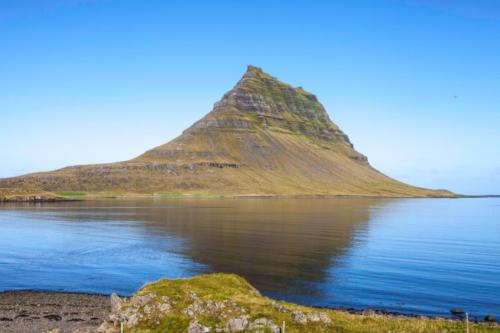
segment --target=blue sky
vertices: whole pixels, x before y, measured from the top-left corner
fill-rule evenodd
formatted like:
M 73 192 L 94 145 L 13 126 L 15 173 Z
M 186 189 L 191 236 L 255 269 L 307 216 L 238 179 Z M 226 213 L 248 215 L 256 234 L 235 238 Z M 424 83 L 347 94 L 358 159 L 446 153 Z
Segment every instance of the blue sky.
M 242 75 L 250 63 L 285 81 L 315 93 L 325 106 L 331 117 L 350 137 L 357 149 L 366 155 L 376 168 L 396 178 L 417 185 L 473 194 L 500 192 L 500 0 L 443 0 L 241 1 L 11 0 L 0 0 L 0 143 L 0 178 L 77 164 L 107 162 L 129 159 L 180 134 L 184 129 L 211 110 L 213 105 Z

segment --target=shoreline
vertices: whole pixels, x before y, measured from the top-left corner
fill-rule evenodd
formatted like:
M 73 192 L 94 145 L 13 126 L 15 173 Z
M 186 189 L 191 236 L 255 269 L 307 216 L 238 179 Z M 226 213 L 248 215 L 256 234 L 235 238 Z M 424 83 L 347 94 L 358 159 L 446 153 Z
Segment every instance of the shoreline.
M 63 305 L 49 304 L 54 307 L 52 312 L 64 305 L 64 298 L 75 300 L 80 299 L 84 301 L 87 300 L 99 301 L 102 307 L 111 311 L 111 304 L 110 302 L 111 294 L 91 293 L 72 291 L 56 291 L 36 289 L 27 289 L 25 290 L 8 290 L 0 291 L 0 329 L 2 326 L 2 322 L 8 321 L 3 312 L 2 306 L 4 305 L 5 297 L 13 299 L 17 296 L 27 296 L 31 299 L 26 305 L 32 306 L 35 303 L 38 307 L 42 304 L 36 300 L 47 298 L 59 299 L 63 300 Z M 434 320 L 443 320 L 453 322 L 465 321 L 465 313 L 461 315 L 453 315 L 450 308 L 450 316 L 433 315 L 392 311 L 379 308 L 363 308 L 363 309 L 344 307 L 340 306 L 338 307 L 307 305 L 302 305 L 319 310 L 329 310 L 356 315 L 367 317 L 375 317 L 393 319 L 411 319 Z M 482 316 L 469 316 L 469 322 L 479 324 L 488 324 L 494 326 L 500 327 L 500 321 L 489 321 L 484 319 L 490 315 Z M 117 295 L 123 299 L 128 299 L 134 295 Z M 104 322 L 107 318 L 107 314 L 103 318 Z M 22 306 L 22 302 L 15 305 Z
M 8 291 L 0 292 L 0 332 L 5 333 L 43 333 L 52 331 L 64 333 L 67 332 L 96 332 L 97 328 L 109 318 L 110 310 L 110 305 L 109 296 L 77 293 L 33 291 L 26 290 Z

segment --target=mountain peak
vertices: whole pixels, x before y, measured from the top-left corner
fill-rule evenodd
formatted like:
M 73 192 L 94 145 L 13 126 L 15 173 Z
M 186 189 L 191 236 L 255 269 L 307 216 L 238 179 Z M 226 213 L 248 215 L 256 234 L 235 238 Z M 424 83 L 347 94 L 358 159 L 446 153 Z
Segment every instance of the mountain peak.
M 276 78 L 263 71 L 262 68 L 251 65 L 248 65 L 246 71 L 243 75 L 239 82 L 238 82 L 234 88 L 236 89 L 240 87 L 246 88 L 250 90 L 253 88 L 257 88 L 262 85 L 285 84 Z
M 252 112 L 260 114 L 271 114 L 281 116 L 288 114 L 311 120 L 315 120 L 325 123 L 330 123 L 329 118 L 324 108 L 318 100 L 316 96 L 306 91 L 301 87 L 294 87 L 268 74 L 258 67 L 249 64 L 246 71 L 240 80 L 233 89 L 226 93 L 220 101 L 215 104 L 214 111 L 234 109 L 245 112 Z
M 296 88 L 264 72 L 261 68 L 249 65 L 247 70 L 237 84 L 218 101 L 211 112 L 188 128 L 184 133 L 192 133 L 198 131 L 243 128 L 254 130 L 258 129 L 266 131 L 279 131 L 303 135 L 311 139 L 342 143 L 352 148 L 352 145 L 347 135 L 332 122 L 322 105 L 314 95 L 306 91 L 301 87 Z M 366 161 L 365 156 L 359 160 Z
M 264 73 L 263 71 L 260 67 L 254 66 L 250 64 L 250 65 L 247 66 L 247 70 L 246 73 Z

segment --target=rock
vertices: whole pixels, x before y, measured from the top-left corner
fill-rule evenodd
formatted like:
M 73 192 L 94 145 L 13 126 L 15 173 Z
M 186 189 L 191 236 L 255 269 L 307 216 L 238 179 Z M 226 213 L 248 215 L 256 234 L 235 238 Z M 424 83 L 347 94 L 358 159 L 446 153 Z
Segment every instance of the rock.
M 328 325 L 331 324 L 331 319 L 329 316 L 322 312 L 312 312 L 314 313 L 309 313 L 306 315 L 307 319 L 307 321 L 316 322 L 321 322 Z
M 258 318 L 251 323 L 248 328 L 250 332 L 257 333 L 265 333 L 269 332 L 276 333 L 280 333 L 281 331 L 280 327 L 273 322 L 273 321 L 266 318 Z
M 225 301 L 224 302 L 209 300 L 205 301 L 195 298 L 193 303 L 181 311 L 184 314 L 192 318 L 198 315 L 212 316 L 219 317 L 223 313 L 227 306 L 229 306 L 228 312 L 239 311 L 244 312 L 242 308 L 237 307 L 237 305 L 231 302 Z
M 252 128 L 252 124 L 246 120 L 238 119 L 228 119 L 221 118 L 217 119 L 212 119 L 206 120 L 204 119 L 197 122 L 192 126 L 192 130 L 197 129 L 218 128 L 231 128 L 248 129 Z
M 460 309 L 455 308 L 455 309 L 450 310 L 450 313 L 454 315 L 459 316 L 464 314 L 464 311 Z
M 207 326 L 204 326 L 202 325 L 196 321 L 191 321 L 188 328 L 188 333 L 206 333 L 211 331 L 211 328 Z
M 484 317 L 484 321 L 487 322 L 494 322 L 498 321 L 495 319 L 497 318 L 492 315 L 488 315 Z
M 145 305 L 143 311 L 145 312 L 143 313 L 147 315 L 151 314 L 151 313 L 153 310 L 153 306 L 149 305 Z
M 55 314 L 51 314 L 43 316 L 45 318 L 51 321 L 61 321 L 62 319 L 63 318 L 59 315 Z
M 121 322 L 121 315 L 119 314 L 110 314 L 109 316 L 109 320 L 114 323 L 118 323 Z
M 171 298 L 167 296 L 164 296 L 160 297 L 161 304 L 162 303 L 174 304 L 174 302 L 170 299 Z
M 197 293 L 193 291 L 189 291 L 188 295 L 191 299 L 195 300 L 199 300 L 199 297 Z
M 162 313 L 164 313 L 170 311 L 172 307 L 171 304 L 167 303 L 161 303 L 159 304 L 158 305 L 158 310 Z
M 245 329 L 248 325 L 248 316 L 241 316 L 243 317 L 230 318 L 232 319 L 228 320 L 225 326 L 225 331 L 228 332 L 239 332 L 245 330 Z
M 303 313 L 299 311 L 296 311 L 292 312 L 292 319 L 296 322 L 302 324 L 306 324 L 307 322 L 307 316 Z
M 125 322 L 128 327 L 132 327 L 136 326 L 139 321 L 140 317 L 141 317 L 137 310 L 137 309 L 132 308 L 128 308 L 126 312 L 122 314 L 121 319 Z
M 292 319 L 296 322 L 301 324 L 305 324 L 309 322 L 313 322 L 318 323 L 320 322 L 324 324 L 329 325 L 332 323 L 331 319 L 326 313 L 322 312 L 314 312 L 308 313 L 306 314 L 299 311 L 296 311 L 292 312 Z
M 99 333 L 114 333 L 118 331 L 111 322 L 104 322 L 97 328 L 96 332 Z
M 112 293 L 110 298 L 111 306 L 111 312 L 114 313 L 119 313 L 120 309 L 121 309 L 122 301 L 120 297 L 115 293 Z
M 131 305 L 136 306 L 143 306 L 145 305 L 156 297 L 156 295 L 152 293 L 145 295 L 136 295 L 132 297 L 131 301 Z
M 182 310 L 182 313 L 190 317 L 194 317 L 197 314 L 201 313 L 203 310 L 203 305 L 201 301 L 197 298 L 195 298 L 193 303 L 189 305 L 189 306 Z
M 123 302 L 115 293 L 111 297 L 112 312 L 109 318 L 113 322 L 117 324 L 123 322 L 128 328 L 136 326 L 141 319 L 145 316 L 147 317 L 153 314 L 156 315 L 171 309 L 170 303 L 162 303 L 148 304 L 157 297 L 154 293 L 150 293 L 146 295 L 135 295 L 126 303 L 125 309 L 123 309 Z M 168 296 L 160 299 L 163 301 L 169 300 Z
M 315 322 L 319 322 L 321 320 L 319 314 L 314 312 L 313 313 L 309 313 L 306 315 L 307 321 Z
M 54 328 L 56 329 L 52 329 L 47 332 L 48 333 L 61 333 L 61 330 L 58 328 Z
M 289 312 L 289 310 L 283 305 L 275 301 L 273 301 L 271 305 L 272 307 L 276 309 L 280 312 L 285 313 Z
M 160 323 L 165 314 L 169 312 L 172 308 L 171 299 L 167 296 L 157 297 L 153 292 L 145 295 L 135 295 L 127 301 L 124 302 L 122 299 L 115 294 L 111 294 L 111 306 L 112 310 L 110 315 L 109 320 L 116 325 L 123 323 L 129 328 L 136 326 L 141 320 L 148 320 L 152 322 Z
M 363 310 L 362 314 L 365 316 L 372 317 L 376 315 L 375 311 L 371 309 L 367 309 Z

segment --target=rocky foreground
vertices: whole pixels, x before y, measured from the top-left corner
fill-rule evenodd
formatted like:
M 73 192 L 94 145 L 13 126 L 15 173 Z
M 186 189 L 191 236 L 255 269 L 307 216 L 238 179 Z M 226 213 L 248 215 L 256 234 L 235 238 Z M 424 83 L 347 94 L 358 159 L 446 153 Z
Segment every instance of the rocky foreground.
M 370 311 L 363 314 L 352 314 L 341 311 L 311 308 L 283 302 L 278 302 L 263 296 L 242 278 L 232 274 L 210 274 L 187 279 L 165 279 L 146 285 L 130 298 L 121 298 L 114 294 L 110 298 L 105 296 L 54 293 L 16 292 L 0 294 L 0 332 L 101 333 L 117 333 L 123 326 L 123 332 L 131 333 L 176 332 L 200 333 L 215 332 L 259 332 L 263 333 L 296 332 L 427 332 L 465 332 L 465 322 L 443 319 L 415 318 L 381 315 Z M 470 332 L 500 332 L 500 327 L 495 324 L 470 323 Z

